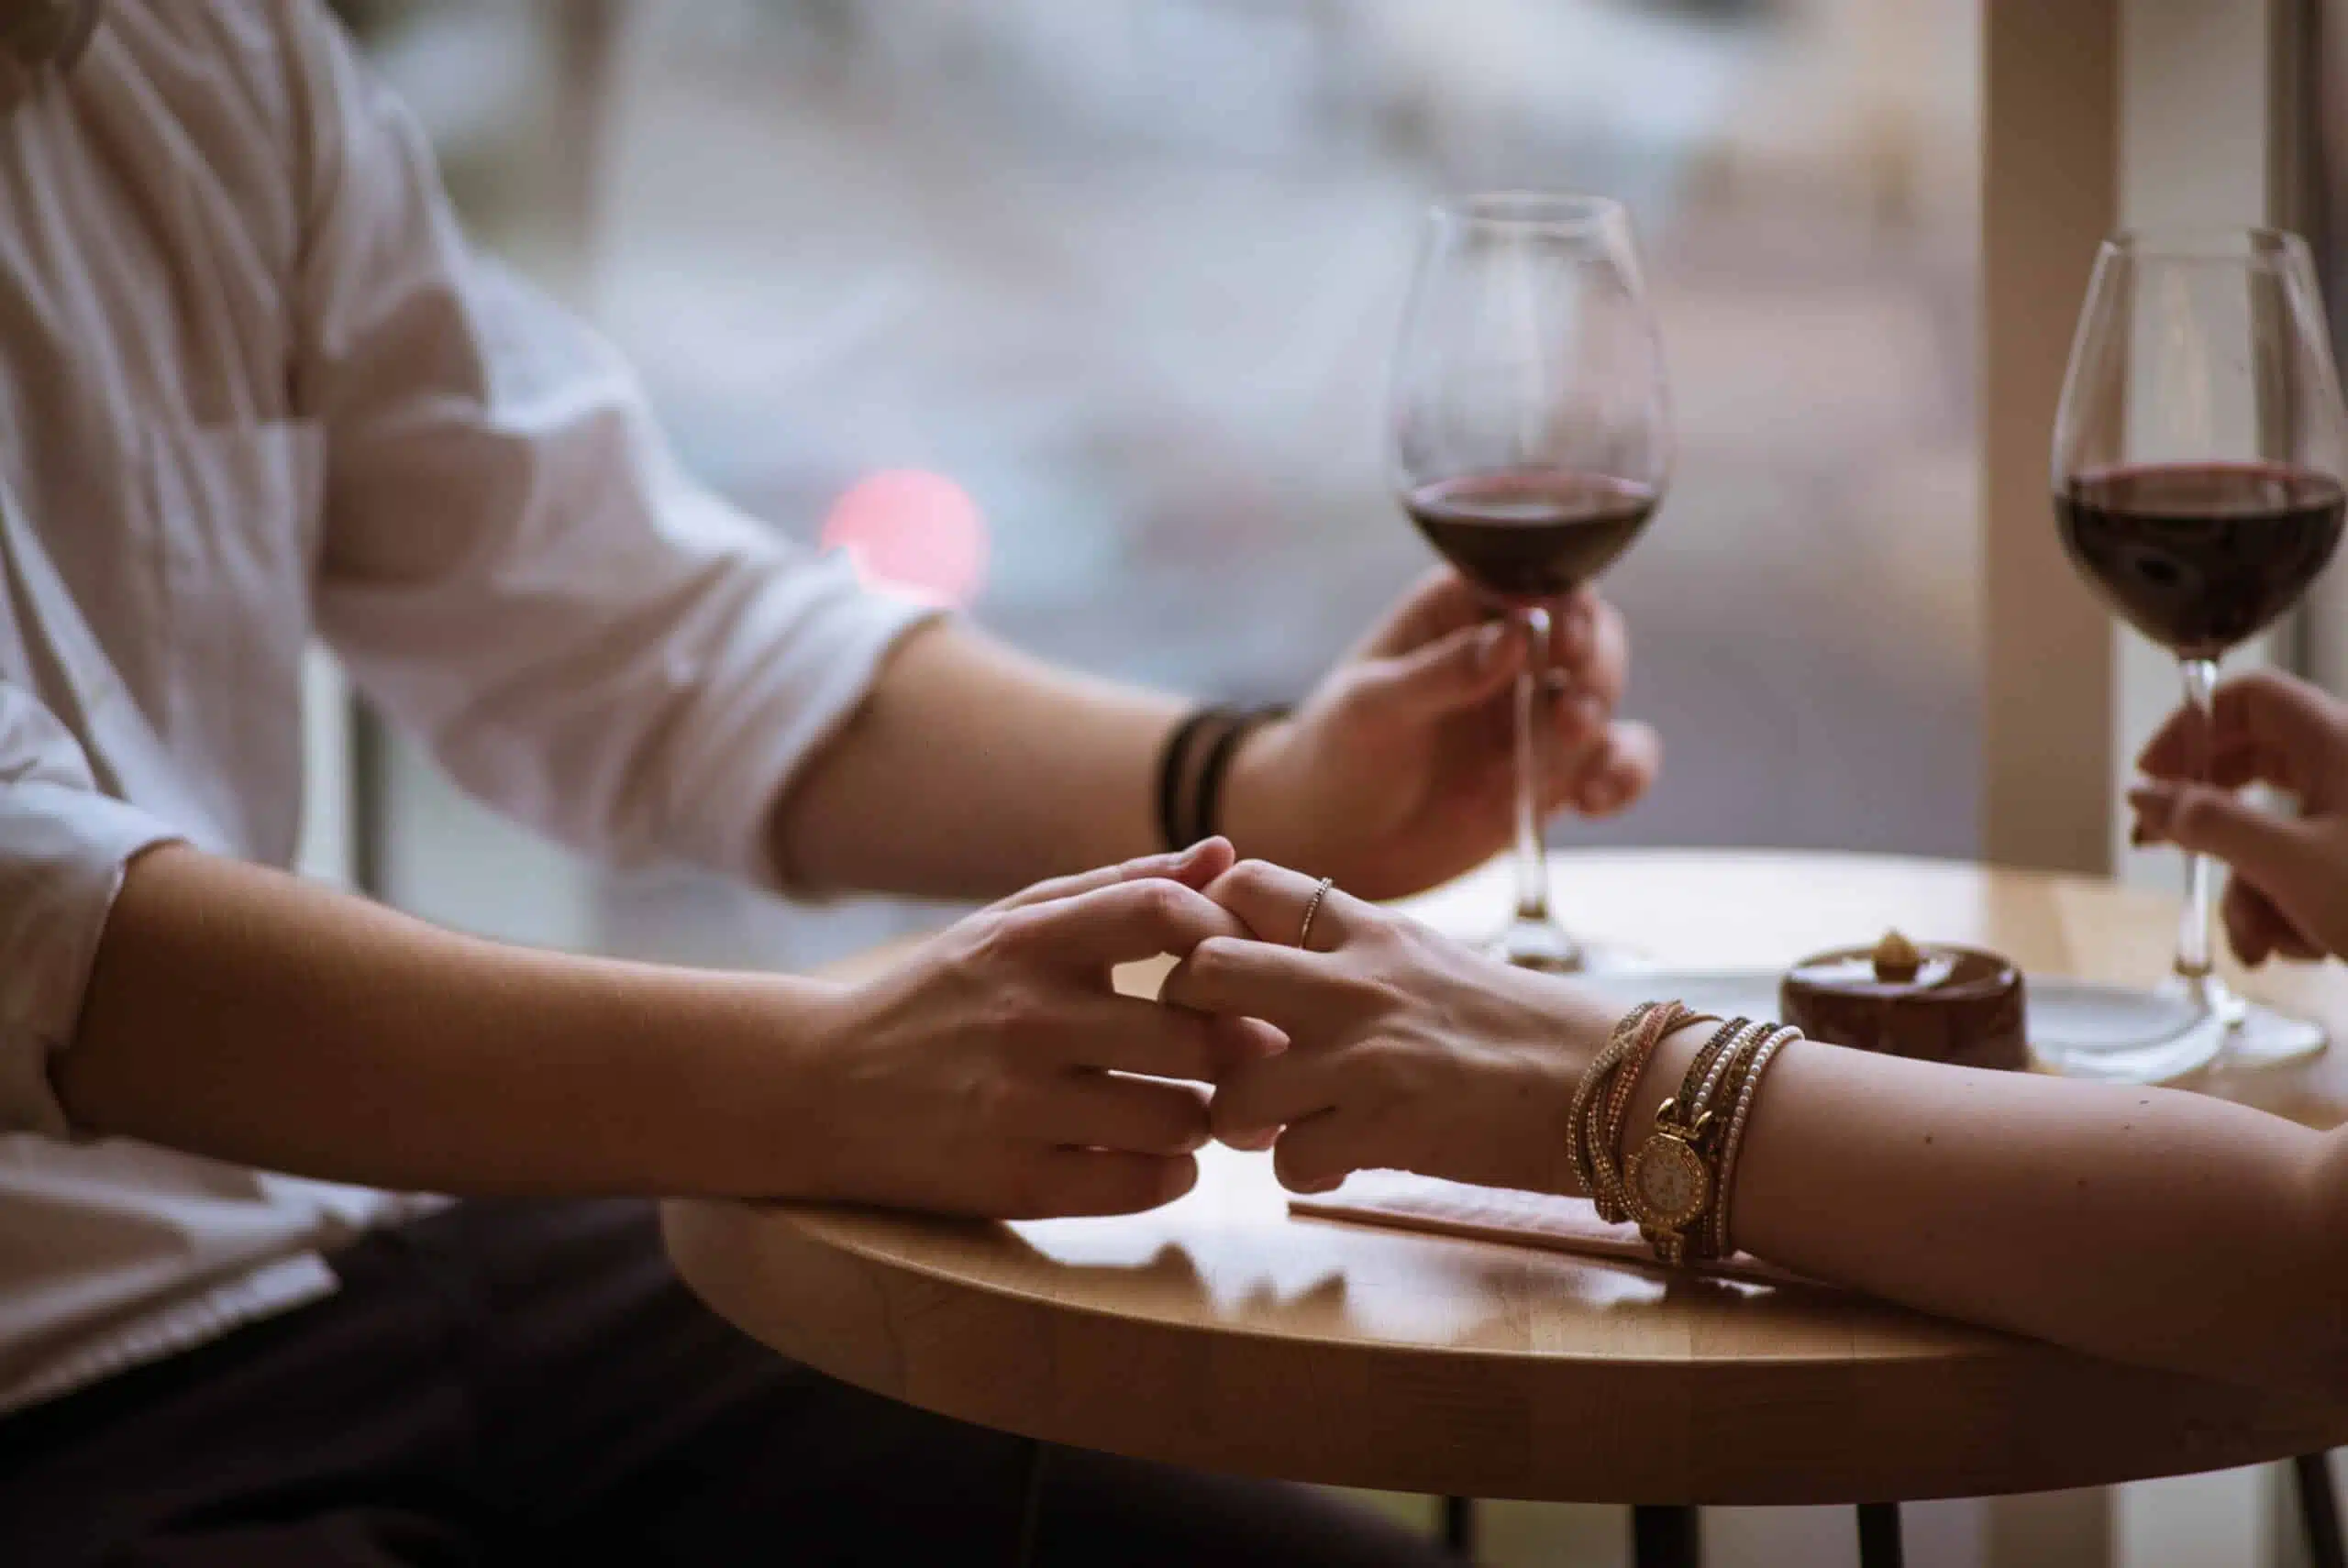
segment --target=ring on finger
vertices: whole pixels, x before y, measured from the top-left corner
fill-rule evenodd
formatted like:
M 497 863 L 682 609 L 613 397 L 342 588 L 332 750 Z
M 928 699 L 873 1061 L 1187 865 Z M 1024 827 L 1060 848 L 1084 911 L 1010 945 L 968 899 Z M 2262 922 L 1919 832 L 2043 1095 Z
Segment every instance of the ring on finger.
M 1327 895 L 1334 886 L 1334 878 L 1325 877 L 1318 882 L 1304 907 L 1296 944 L 1299 949 L 1309 950 L 1309 938 L 1315 919 Z

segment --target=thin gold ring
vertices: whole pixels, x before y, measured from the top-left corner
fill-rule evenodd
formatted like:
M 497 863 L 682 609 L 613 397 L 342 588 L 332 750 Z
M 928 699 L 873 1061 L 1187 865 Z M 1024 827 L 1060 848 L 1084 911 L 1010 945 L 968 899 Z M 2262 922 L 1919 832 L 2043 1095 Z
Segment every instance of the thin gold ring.
M 1334 884 L 1334 878 L 1324 877 L 1315 887 L 1304 909 L 1296 944 L 1301 949 L 1308 949 L 1309 936 L 1316 916 Z

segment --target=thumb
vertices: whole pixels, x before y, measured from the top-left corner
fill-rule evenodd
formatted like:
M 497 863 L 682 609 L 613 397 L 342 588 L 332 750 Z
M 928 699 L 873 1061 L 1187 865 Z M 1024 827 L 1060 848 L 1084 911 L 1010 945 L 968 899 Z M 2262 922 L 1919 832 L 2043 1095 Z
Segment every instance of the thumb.
M 1523 660 L 1523 639 L 1511 635 L 1506 623 L 1495 621 L 1462 627 L 1402 654 L 1369 659 L 1355 667 L 1347 696 L 1349 702 L 1379 712 L 1412 717 L 1434 716 L 1481 703 L 1504 688 Z
M 2297 885 L 2322 869 L 2305 820 L 2283 816 L 2252 804 L 2232 792 L 2203 785 L 2164 783 L 2143 785 L 2129 793 L 2145 834 L 2222 860 L 2287 906 Z

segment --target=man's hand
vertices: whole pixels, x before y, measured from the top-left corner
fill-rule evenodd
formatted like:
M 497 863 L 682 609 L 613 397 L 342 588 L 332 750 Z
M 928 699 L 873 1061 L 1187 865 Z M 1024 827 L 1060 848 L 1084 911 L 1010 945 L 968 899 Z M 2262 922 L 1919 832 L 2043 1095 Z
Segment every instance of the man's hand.
M 2131 791 L 2138 844 L 2166 842 L 2215 856 L 2232 868 L 2221 910 L 2230 943 L 2242 961 L 2254 966 L 2276 955 L 2303 960 L 2348 952 L 2348 709 L 2312 685 L 2273 671 L 2255 671 L 2227 683 L 2215 694 L 2215 733 L 2205 738 L 2189 711 L 2173 715 L 2147 745 L 2137 765 L 2151 781 Z M 2243 800 L 2235 791 L 2254 782 L 2268 783 L 2297 798 L 2300 815 L 2279 815 Z
M 884 976 L 842 993 L 805 1066 L 827 1143 L 812 1167 L 825 1174 L 821 1197 L 1004 1219 L 1140 1211 L 1182 1195 L 1197 1179 L 1193 1154 L 1210 1135 L 1202 1092 L 1158 1078 L 1212 1082 L 1235 1051 L 1250 1049 L 1242 1027 L 1113 991 L 1110 973 L 1118 964 L 1191 950 L 1201 940 L 1246 929 L 1199 889 L 1230 867 L 1232 848 L 1218 838 L 1180 856 L 1158 856 L 1040 885 L 957 923 Z
M 1426 578 L 1363 644 L 1338 664 L 1290 721 L 1257 731 L 1236 756 L 1226 798 L 1225 824 L 1247 852 L 1337 880 L 1369 900 L 1410 894 L 1475 867 L 1510 842 L 1514 784 L 1512 685 L 1527 651 L 1471 586 L 1446 568 Z M 1659 761 L 1659 740 L 1649 727 L 1614 720 L 1628 668 L 1627 639 L 1620 614 L 1587 590 L 1565 601 L 1554 614 L 1549 687 L 1542 716 L 1544 807 L 1600 817 L 1629 806 L 1652 784 Z

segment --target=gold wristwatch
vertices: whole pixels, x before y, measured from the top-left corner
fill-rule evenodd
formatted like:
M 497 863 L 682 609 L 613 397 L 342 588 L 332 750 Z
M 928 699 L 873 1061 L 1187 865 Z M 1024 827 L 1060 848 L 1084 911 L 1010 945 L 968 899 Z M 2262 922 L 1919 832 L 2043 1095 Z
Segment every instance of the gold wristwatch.
M 1665 1100 L 1657 1110 L 1654 1130 L 1627 1162 L 1623 1175 L 1624 1203 L 1661 1262 L 1677 1267 L 1685 1262 L 1688 1237 L 1711 1206 L 1715 1183 L 1705 1147 L 1715 1124 L 1710 1110 L 1700 1112 L 1691 1124 L 1680 1121 L 1678 1097 Z

